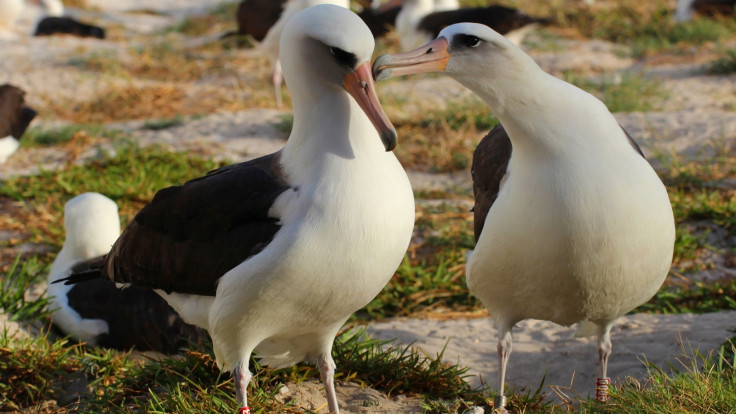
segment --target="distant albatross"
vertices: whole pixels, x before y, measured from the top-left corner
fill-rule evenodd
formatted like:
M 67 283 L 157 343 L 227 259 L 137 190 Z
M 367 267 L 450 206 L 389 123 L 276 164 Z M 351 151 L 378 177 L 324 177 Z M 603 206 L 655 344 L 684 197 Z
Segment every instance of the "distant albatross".
M 596 392 L 598 399 L 607 400 L 607 362 L 611 353 L 610 330 L 616 319 L 653 296 L 664 281 L 671 263 L 675 233 L 673 215 L 667 192 L 659 178 L 602 102 L 576 87 L 544 72 L 532 59 L 511 42 L 486 26 L 466 22 L 445 28 L 434 41 L 416 50 L 401 54 L 380 56 L 374 64 L 375 79 L 414 73 L 443 71 L 481 97 L 502 124 L 476 150 L 473 171 L 476 196 L 477 244 L 467 263 L 467 285 L 491 312 L 499 332 L 499 397 L 495 407 L 503 407 L 505 372 L 512 344 L 511 329 L 518 322 L 528 318 L 548 320 L 565 326 L 581 322 L 578 335 L 598 335 L 600 374 Z
M 464 22 L 470 22 L 483 24 L 505 35 L 517 45 L 521 42 L 529 29 L 539 24 L 548 24 L 551 19 L 533 17 L 513 8 L 497 5 L 481 7 L 457 8 L 444 8 L 433 0 L 404 0 L 401 10 L 396 18 L 396 28 L 400 41 L 402 50 L 412 49 L 436 37 L 442 29 L 453 24 Z
M 281 151 L 254 160 L 221 168 L 197 179 L 159 191 L 151 202 L 140 211 L 117 240 L 108 256 L 67 280 L 72 283 L 102 276 L 120 283 L 155 289 L 189 322 L 207 328 L 212 338 L 218 366 L 233 372 L 240 413 L 248 412 L 246 388 L 252 376 L 247 366 L 253 350 L 264 364 L 282 368 L 304 360 L 317 362 L 325 388 L 330 412 L 340 412 L 333 381 L 335 365 L 330 354 L 335 335 L 350 315 L 371 301 L 391 278 L 407 250 L 414 222 L 413 194 L 408 178 L 392 151 L 397 137 L 376 96 L 370 64 L 374 41 L 368 28 L 352 11 L 334 5 L 317 5 L 292 16 L 281 37 L 280 59 L 295 107 L 292 133 Z
M 20 140 L 31 122 L 36 116 L 37 112 L 25 105 L 25 92 L 18 87 L 10 84 L 0 85 L 0 164 L 5 163 L 10 156 L 17 151 L 20 146 Z
M 349 10 L 349 0 L 287 0 L 283 5 L 283 10 L 278 19 L 268 30 L 262 41 L 258 47 L 271 61 L 273 65 L 272 78 L 276 102 L 276 106 L 280 108 L 282 105 L 281 90 L 282 78 L 282 69 L 279 57 L 280 44 L 280 39 L 283 31 L 289 19 L 296 13 L 310 7 L 321 4 L 331 4 L 343 7 Z
M 100 193 L 82 193 L 65 203 L 64 222 L 66 236 L 63 247 L 54 261 L 48 277 L 49 285 L 47 293 L 53 313 L 53 322 L 63 333 L 90 345 L 123 350 L 150 350 L 166 353 L 174 353 L 192 343 L 201 341 L 206 334 L 200 329 L 184 323 L 166 301 L 150 289 L 131 287 L 119 290 L 112 281 L 99 279 L 71 286 L 52 283 L 68 275 L 75 264 L 107 254 L 120 233 L 120 226 L 117 204 Z

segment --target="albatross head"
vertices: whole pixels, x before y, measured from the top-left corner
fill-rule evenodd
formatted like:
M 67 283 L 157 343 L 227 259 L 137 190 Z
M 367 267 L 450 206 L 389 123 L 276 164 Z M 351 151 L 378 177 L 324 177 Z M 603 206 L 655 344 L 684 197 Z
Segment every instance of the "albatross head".
M 432 72 L 444 72 L 473 91 L 483 95 L 483 90 L 492 89 L 487 92 L 491 94 L 501 92 L 510 85 L 515 89 L 533 79 L 530 75 L 535 76 L 542 71 L 528 55 L 506 38 L 485 25 L 473 23 L 459 23 L 447 27 L 441 31 L 436 39 L 412 51 L 396 54 L 388 54 L 378 57 L 373 66 L 374 78 L 378 81 L 401 75 Z M 507 92 L 515 93 L 512 89 Z
M 329 90 L 344 90 L 352 96 L 377 130 L 387 151 L 391 151 L 396 146 L 397 138 L 395 130 L 379 103 L 371 73 L 371 59 L 374 47 L 374 39 L 369 29 L 358 16 L 345 8 L 329 4 L 323 4 L 308 8 L 294 15 L 288 22 L 281 37 L 279 58 L 281 62 L 285 80 L 295 100 L 295 107 L 297 99 L 305 102 L 314 101 L 315 89 L 319 87 Z

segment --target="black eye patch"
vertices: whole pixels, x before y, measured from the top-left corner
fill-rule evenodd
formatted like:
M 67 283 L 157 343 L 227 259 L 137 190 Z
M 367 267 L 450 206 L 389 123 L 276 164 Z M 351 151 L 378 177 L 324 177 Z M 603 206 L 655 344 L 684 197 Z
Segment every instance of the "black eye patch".
M 458 34 L 453 37 L 452 44 L 453 46 L 458 47 L 472 48 L 476 47 L 480 44 L 481 40 L 477 36 L 464 34 Z
M 357 57 L 353 54 L 336 47 L 330 47 L 330 52 L 340 64 L 349 68 L 354 68 L 357 64 Z

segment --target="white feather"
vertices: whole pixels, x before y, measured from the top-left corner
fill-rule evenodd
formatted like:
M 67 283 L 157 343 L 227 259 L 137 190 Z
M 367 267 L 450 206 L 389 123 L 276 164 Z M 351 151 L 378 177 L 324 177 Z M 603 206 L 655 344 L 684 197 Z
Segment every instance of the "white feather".
M 93 319 L 84 319 L 73 309 L 68 306 L 67 293 L 72 287 L 61 283 L 50 283 L 70 274 L 71 267 L 77 262 L 107 254 L 120 233 L 120 226 L 117 206 L 114 201 L 98 193 L 83 193 L 69 200 L 65 206 L 64 222 L 66 234 L 64 245 L 54 261 L 48 277 L 49 284 L 47 294 L 50 299 L 50 309 L 54 310 L 54 323 L 69 335 L 93 345 L 97 336 L 108 332 L 108 327 L 105 321 Z

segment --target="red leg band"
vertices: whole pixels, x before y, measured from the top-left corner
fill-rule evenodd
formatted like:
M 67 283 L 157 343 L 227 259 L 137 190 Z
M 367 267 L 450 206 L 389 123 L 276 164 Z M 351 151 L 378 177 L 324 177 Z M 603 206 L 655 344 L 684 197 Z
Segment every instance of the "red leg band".
M 598 378 L 596 384 L 596 400 L 600 402 L 605 402 L 609 400 L 608 388 L 611 382 L 610 378 Z
M 243 407 L 239 409 L 237 414 L 251 414 L 251 409 L 248 407 Z

